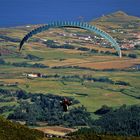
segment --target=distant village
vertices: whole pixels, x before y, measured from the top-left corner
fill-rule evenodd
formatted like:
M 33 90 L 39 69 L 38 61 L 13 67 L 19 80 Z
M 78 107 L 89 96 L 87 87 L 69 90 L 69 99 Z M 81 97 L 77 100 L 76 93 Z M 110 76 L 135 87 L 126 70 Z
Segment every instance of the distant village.
M 123 39 L 121 43 L 122 44 L 121 47 L 123 49 L 130 49 L 134 48 L 135 45 L 140 44 L 140 33 L 131 33 L 130 35 L 132 39 L 131 40 Z
M 85 42 L 80 42 L 82 43 L 86 42 L 101 46 L 108 47 L 110 46 L 110 43 L 108 42 L 103 38 L 97 35 L 88 35 L 73 33 L 55 33 L 55 35 L 65 37 L 71 37 L 73 39 L 77 39 Z M 140 44 L 140 34 L 139 32 L 135 33 L 137 32 L 131 32 L 131 34 L 130 32 L 128 36 L 127 34 L 127 38 L 128 38 L 129 35 L 129 39 L 124 38 L 125 39 L 119 40 L 120 47 L 125 50 L 132 49 L 133 49 L 135 45 Z M 117 29 L 113 30 L 112 30 L 107 33 L 111 34 L 109 33 L 115 33 L 124 34 L 124 37 L 126 33 L 123 30 Z M 77 43 L 73 40 L 67 40 L 63 43 L 68 44 Z M 60 43 L 56 40 L 54 40 L 55 43 Z M 43 41 L 48 41 L 45 39 L 40 39 Z

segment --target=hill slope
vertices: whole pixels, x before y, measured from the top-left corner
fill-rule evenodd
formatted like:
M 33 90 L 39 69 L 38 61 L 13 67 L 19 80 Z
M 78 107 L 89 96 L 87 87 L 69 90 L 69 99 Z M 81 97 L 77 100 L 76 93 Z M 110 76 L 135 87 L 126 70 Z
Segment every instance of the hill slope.
M 126 26 L 128 28 L 134 28 L 134 27 L 139 29 L 140 31 L 139 25 L 140 27 L 140 18 L 133 16 L 131 16 L 127 14 L 126 13 L 121 11 L 117 11 L 117 12 L 107 15 L 103 15 L 102 17 L 98 18 L 97 19 L 90 22 L 92 24 L 97 24 L 101 26 L 108 27 L 110 27 L 110 24 L 112 28 L 119 27 L 121 28 Z
M 103 15 L 100 19 L 99 17 L 97 20 L 94 21 L 109 21 L 114 22 L 112 21 L 117 22 L 129 22 L 130 20 L 133 21 L 140 21 L 140 18 L 133 16 L 131 16 L 122 11 L 118 11 L 116 12 L 115 12 L 111 14 L 104 16 Z
M 22 125 L 15 123 L 13 123 L 1 117 L 0 118 L 0 140 L 41 140 L 43 137 L 43 133 L 40 131 L 32 129 L 30 129 Z

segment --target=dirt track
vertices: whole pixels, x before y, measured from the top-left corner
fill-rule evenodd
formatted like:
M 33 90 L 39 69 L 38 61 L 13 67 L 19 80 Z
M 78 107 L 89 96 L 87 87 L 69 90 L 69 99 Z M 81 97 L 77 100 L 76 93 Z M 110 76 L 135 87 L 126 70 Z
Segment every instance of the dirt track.
M 76 131 L 76 129 L 68 128 L 61 127 L 57 126 L 54 126 L 50 127 L 39 127 L 35 128 L 37 129 L 44 132 L 46 134 L 50 134 L 60 136 L 64 136 L 69 133 L 72 132 Z

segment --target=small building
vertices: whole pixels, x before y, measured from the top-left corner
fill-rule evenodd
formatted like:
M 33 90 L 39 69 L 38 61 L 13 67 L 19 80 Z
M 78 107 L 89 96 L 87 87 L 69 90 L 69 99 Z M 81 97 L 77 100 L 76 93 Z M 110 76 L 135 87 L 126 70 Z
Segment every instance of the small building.
M 27 77 L 35 78 L 40 77 L 42 77 L 42 74 L 40 73 L 31 73 L 27 74 Z

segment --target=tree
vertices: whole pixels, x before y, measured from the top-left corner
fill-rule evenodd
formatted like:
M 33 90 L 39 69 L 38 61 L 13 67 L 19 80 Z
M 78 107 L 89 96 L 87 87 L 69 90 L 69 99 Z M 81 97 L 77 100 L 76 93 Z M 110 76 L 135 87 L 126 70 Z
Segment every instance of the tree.
M 43 43 L 47 44 L 48 47 L 54 46 L 55 44 L 56 43 L 52 40 L 47 40 L 47 41 Z
M 103 115 L 111 111 L 112 109 L 113 108 L 106 106 L 108 105 L 104 105 L 99 109 L 94 112 L 94 113 L 98 115 Z
M 140 44 L 137 44 L 133 47 L 136 49 L 140 49 Z
M 140 136 L 140 106 L 132 105 L 134 106 L 128 106 L 124 105 L 117 109 L 113 110 L 109 112 L 104 115 L 99 119 L 95 121 L 93 125 L 100 126 L 104 132 L 113 134 L 129 136 Z
M 135 54 L 128 54 L 128 57 L 133 58 L 137 58 L 137 55 Z
M 1 65 L 5 64 L 5 63 L 4 59 L 0 59 L 0 64 L 3 64 Z

